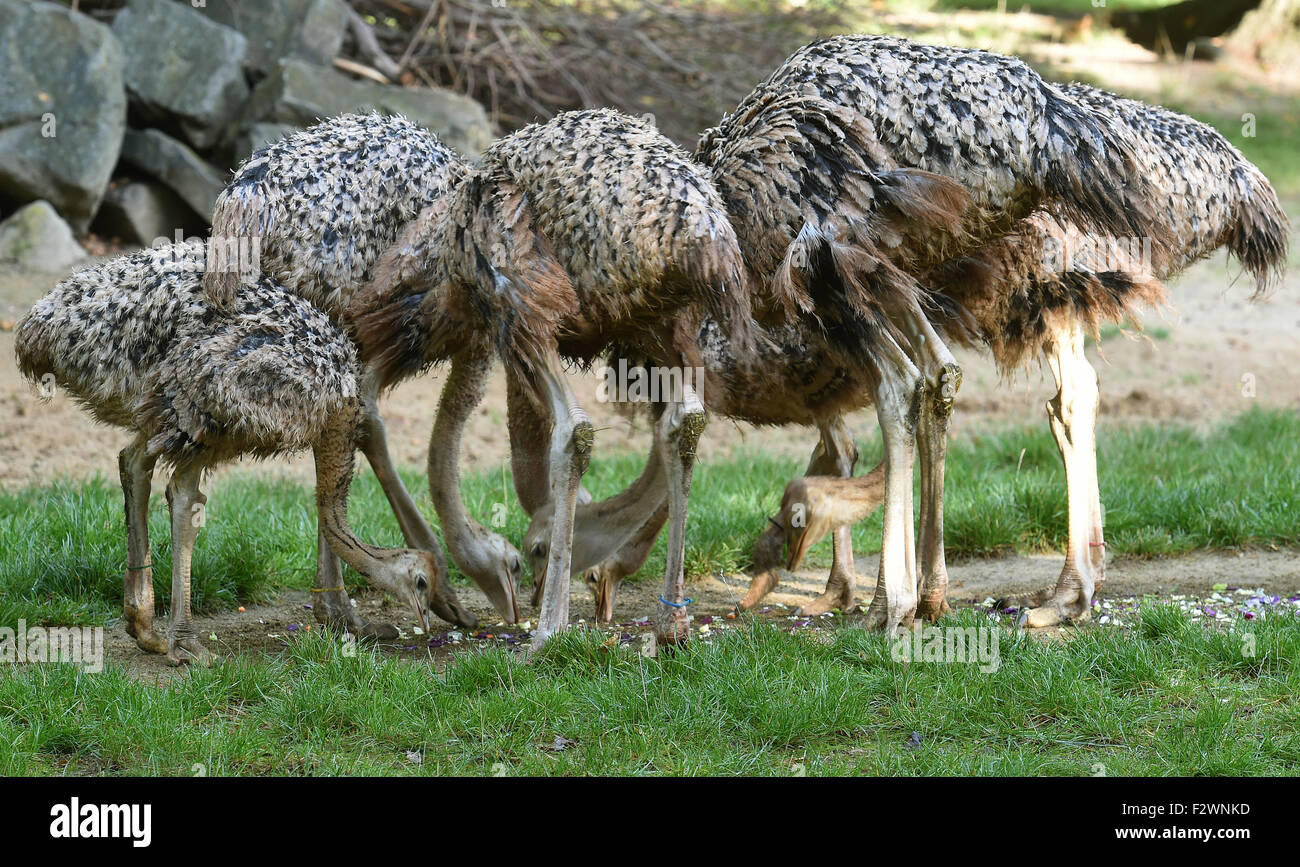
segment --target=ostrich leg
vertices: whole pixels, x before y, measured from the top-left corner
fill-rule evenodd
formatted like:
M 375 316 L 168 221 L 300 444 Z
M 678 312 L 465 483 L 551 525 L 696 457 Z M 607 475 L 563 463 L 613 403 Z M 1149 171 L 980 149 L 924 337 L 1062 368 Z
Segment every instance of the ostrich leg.
M 907 318 L 914 356 L 921 360 L 921 383 L 919 394 L 918 444 L 921 473 L 921 516 L 919 530 L 920 558 L 920 590 L 917 614 L 927 620 L 934 621 L 950 610 L 945 598 L 948 584 L 943 533 L 943 507 L 947 435 L 956 393 L 962 381 L 962 372 L 955 359 L 923 313 L 917 308 Z
M 920 373 L 889 335 L 884 335 L 878 345 L 882 360 L 874 396 L 882 435 L 886 481 L 883 515 L 882 549 L 876 589 L 865 619 L 867 627 L 891 634 L 911 625 L 915 613 L 917 597 L 912 512 L 912 483 L 914 448 L 914 405 Z
M 532 645 L 532 651 L 539 650 L 553 634 L 567 627 L 568 619 L 573 525 L 581 478 L 589 463 L 594 437 L 594 429 L 585 411 L 580 407 L 563 374 L 558 356 L 553 348 L 541 357 L 532 359 L 531 369 L 535 392 L 545 400 L 551 416 L 551 446 L 549 468 L 553 514 L 549 554 L 545 574 L 539 578 L 543 583 L 539 620 Z
M 173 577 L 170 621 L 167 636 L 167 659 L 177 665 L 192 662 L 207 662 L 212 656 L 200 641 L 192 622 L 191 605 L 191 569 L 193 548 L 199 526 L 203 523 L 202 510 L 195 510 L 194 506 L 206 506 L 206 497 L 198 489 L 201 467 L 192 464 L 177 467 L 167 487 L 167 497 L 170 508 L 173 552 Z
M 512 478 L 517 497 L 523 510 L 530 516 L 548 505 L 550 496 L 549 461 L 547 449 L 537 447 L 541 440 L 540 434 L 550 425 L 550 417 L 540 410 L 534 399 L 527 394 L 524 383 L 511 376 L 507 382 L 507 421 L 511 452 Z M 541 594 L 531 604 L 537 605 Z
M 833 534 L 833 561 L 826 588 L 820 596 L 801 607 L 797 613 L 806 616 L 816 616 L 837 608 L 846 613 L 856 608 L 854 597 L 856 589 L 851 537 L 851 525 L 836 527 Z M 838 415 L 821 426 L 821 439 L 819 446 L 825 461 L 833 465 L 833 471 L 825 474 L 851 478 L 858 455 L 852 436 L 842 418 Z M 797 564 L 792 559 L 787 565 L 792 570 Z M 815 451 L 813 464 L 818 456 Z M 810 475 L 814 466 L 810 463 Z
M 119 453 L 119 473 L 124 495 L 127 536 L 127 565 L 125 570 L 123 611 L 125 628 L 143 651 L 166 654 L 167 644 L 154 630 L 155 604 L 147 518 L 152 473 L 156 460 L 146 452 L 146 439 L 140 438 Z
M 778 585 L 783 552 L 786 548 L 790 530 L 779 520 L 769 520 L 755 545 L 753 559 L 756 573 L 745 596 L 737 606 L 738 611 L 750 610 Z M 858 456 L 857 448 L 842 416 L 837 415 L 831 419 L 819 423 L 820 439 L 811 456 L 804 476 L 837 476 L 848 478 L 852 476 Z M 850 588 L 848 594 L 851 601 L 854 580 L 851 532 L 842 534 L 836 532 L 834 542 L 832 576 L 848 575 Z M 802 554 L 795 560 L 793 553 L 784 565 L 789 570 L 796 569 Z M 810 546 L 823 538 L 819 536 L 808 541 Z M 827 593 L 832 590 L 828 580 Z
M 689 619 L 685 610 L 684 573 L 684 556 L 687 507 L 697 443 L 707 423 L 706 411 L 693 386 L 684 382 L 682 402 L 671 402 L 656 424 L 655 435 L 662 445 L 662 453 L 668 480 L 669 535 L 664 590 L 653 628 L 659 644 L 681 644 L 689 637 Z
M 445 554 L 435 535 L 396 471 L 387 442 L 385 426 L 378 412 L 378 384 L 371 372 L 366 371 L 361 386 L 363 411 L 359 441 L 360 448 L 370 464 L 393 511 L 408 547 L 429 551 L 437 562 L 436 591 L 433 605 L 438 616 L 450 623 L 470 628 L 477 626 L 477 618 L 460 604 L 450 583 Z
M 1064 568 L 1053 591 L 1036 595 L 1033 601 L 1036 606 L 1022 612 L 1020 626 L 1038 627 L 1049 626 L 1065 620 L 1086 620 L 1090 615 L 1093 596 L 1104 579 L 1104 544 L 1096 465 L 1095 429 L 1099 398 L 1098 376 L 1085 356 L 1083 329 L 1077 321 L 1058 321 L 1050 325 L 1050 337 L 1045 350 L 1059 393 L 1046 404 L 1050 425 L 1062 456 L 1066 473 L 1069 527 L 1069 535 Z

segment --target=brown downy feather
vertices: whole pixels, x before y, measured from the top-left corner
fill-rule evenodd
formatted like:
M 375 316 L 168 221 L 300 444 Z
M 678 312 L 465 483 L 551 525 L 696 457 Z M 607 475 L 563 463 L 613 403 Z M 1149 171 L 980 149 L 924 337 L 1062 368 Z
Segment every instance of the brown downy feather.
M 479 291 L 470 295 L 474 300 L 495 295 L 510 295 L 509 303 L 479 310 L 483 329 L 490 333 L 500 355 L 507 365 L 525 375 L 531 372 L 531 358 L 542 357 L 555 351 L 555 335 L 563 320 L 578 313 L 579 303 L 576 291 L 556 257 L 553 245 L 536 225 L 534 212 L 523 190 L 500 169 L 485 182 L 477 178 L 467 185 L 477 204 L 471 205 L 473 216 L 465 247 L 461 250 L 462 268 L 471 269 Z
M 450 356 L 453 341 L 464 338 L 464 320 L 449 287 L 437 272 L 427 269 L 433 253 L 431 246 L 444 238 L 442 224 L 446 222 L 450 196 L 443 196 L 429 205 L 403 229 L 396 242 L 378 259 L 371 280 L 353 297 L 342 319 L 357 347 L 363 364 L 371 369 L 382 389 L 387 389 Z
M 751 272 L 766 277 L 769 300 L 789 316 L 814 312 L 805 269 L 816 256 L 814 247 L 825 245 L 841 274 L 842 285 L 855 294 L 850 303 L 864 316 L 867 307 L 893 309 L 913 303 L 918 292 L 897 269 L 910 267 L 918 251 L 954 248 L 962 242 L 970 196 L 959 183 L 920 169 L 896 167 L 865 115 L 812 94 L 786 89 L 760 91 L 701 138 L 696 156 L 711 169 L 731 215 Z
M 1141 257 L 1115 239 L 1086 236 L 1076 228 L 1041 211 L 1021 222 L 1014 233 L 933 270 L 924 278 L 975 319 L 981 338 L 987 342 L 1001 370 L 1010 371 L 1037 353 L 1043 345 L 1050 316 L 1069 315 L 1093 333 L 1105 322 L 1118 322 L 1135 315 L 1142 307 L 1163 305 L 1167 300 L 1167 289 Z

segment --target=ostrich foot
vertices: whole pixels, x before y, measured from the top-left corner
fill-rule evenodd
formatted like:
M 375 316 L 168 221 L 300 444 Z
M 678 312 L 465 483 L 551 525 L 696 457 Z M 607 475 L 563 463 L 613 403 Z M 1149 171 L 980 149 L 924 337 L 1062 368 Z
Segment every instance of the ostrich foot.
M 375 641 L 391 641 L 401 637 L 398 629 L 390 624 L 372 623 L 359 616 L 344 590 L 339 590 L 318 594 L 313 606 L 313 614 L 316 621 L 334 634 L 350 633 L 356 636 L 358 640 Z
M 142 616 L 142 612 L 133 606 L 124 606 L 124 624 L 127 634 L 136 640 L 138 647 L 145 652 L 163 654 L 168 653 L 168 643 L 154 631 L 152 617 L 146 618 Z
M 660 606 L 667 610 L 661 610 L 656 617 L 653 629 L 657 645 L 662 646 L 680 646 L 685 644 L 689 638 L 690 632 L 689 618 L 684 609 Z
M 1066 622 L 1082 623 L 1088 621 L 1091 615 L 1091 599 L 1077 587 L 1061 588 L 1043 604 L 1022 611 L 1017 622 L 1017 628 L 1043 628 Z
M 216 658 L 194 635 L 170 635 L 167 644 L 166 656 L 170 663 L 177 666 L 185 664 L 208 664 Z
M 947 601 L 943 592 L 938 594 L 923 596 L 918 603 L 916 617 L 932 623 L 951 612 L 951 608 Z
M 863 627 L 870 631 L 880 632 L 892 637 L 904 634 L 913 626 L 915 610 L 904 612 L 898 611 L 895 605 L 895 612 L 890 612 L 885 602 L 883 593 L 878 591 L 867 611 L 863 619 Z
M 795 614 L 799 616 L 818 616 L 833 610 L 838 609 L 845 614 L 850 613 L 857 608 L 854 598 L 854 582 L 839 578 L 832 577 L 827 586 L 826 590 L 818 597 L 800 607 Z
M 1068 562 L 1053 591 L 1041 591 L 1030 596 L 1031 602 L 1022 611 L 1018 619 L 1018 628 L 1040 628 L 1057 625 L 1062 622 L 1085 622 L 1090 618 L 1092 601 L 1095 591 L 1095 583 L 1082 574 L 1074 564 Z
M 769 568 L 754 576 L 746 594 L 736 607 L 737 611 L 748 611 L 755 607 L 773 590 L 780 584 L 780 571 L 776 568 Z

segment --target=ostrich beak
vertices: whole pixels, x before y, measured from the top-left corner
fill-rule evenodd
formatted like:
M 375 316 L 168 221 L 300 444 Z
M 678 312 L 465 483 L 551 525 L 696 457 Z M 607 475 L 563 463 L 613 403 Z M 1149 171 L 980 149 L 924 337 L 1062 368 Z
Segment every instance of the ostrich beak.
M 494 599 L 492 600 L 494 607 L 506 622 L 512 624 L 520 621 L 520 616 L 514 582 L 507 573 L 502 580 Z
M 506 623 L 515 623 L 520 620 L 515 583 L 510 571 L 503 560 L 491 573 L 476 580 L 480 588 L 495 610 Z
M 786 569 L 793 572 L 799 565 L 815 541 L 820 538 L 810 525 L 799 528 L 793 528 L 788 542 L 789 548 Z
M 595 586 L 595 619 L 600 623 L 610 623 L 614 618 L 614 605 L 619 597 L 619 583 L 614 578 L 601 575 Z
M 612 576 L 593 571 L 588 573 L 588 582 L 591 586 L 595 600 L 596 618 L 598 623 L 605 624 L 612 622 L 616 603 L 619 581 Z
M 428 631 L 428 621 L 425 603 L 420 600 L 413 591 L 409 596 L 409 601 L 414 611 L 422 629 L 426 632 Z

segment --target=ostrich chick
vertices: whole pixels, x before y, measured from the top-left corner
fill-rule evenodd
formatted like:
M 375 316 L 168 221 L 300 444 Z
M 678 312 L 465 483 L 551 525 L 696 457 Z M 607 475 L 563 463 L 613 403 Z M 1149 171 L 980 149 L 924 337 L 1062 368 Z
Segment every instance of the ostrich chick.
M 711 313 L 743 348 L 751 325 L 749 297 L 735 234 L 707 173 L 649 125 L 611 110 L 569 112 L 501 139 L 486 151 L 481 167 L 450 196 L 445 216 L 430 220 L 431 241 L 411 248 L 423 263 L 406 263 L 402 288 L 376 287 L 376 297 L 360 305 L 355 321 L 363 355 L 386 383 L 447 355 L 452 342 L 464 347 L 456 356 L 435 430 L 448 430 L 444 413 L 465 417 L 482 390 L 472 384 L 490 369 L 483 357 L 495 352 L 504 360 L 514 393 L 523 399 L 536 422 L 530 438 L 550 443 L 516 479 L 526 509 L 550 509 L 550 553 L 535 580 L 544 585 L 535 648 L 567 624 L 573 516 L 581 477 L 588 463 L 595 432 L 564 377 L 562 356 L 587 364 L 612 344 L 630 346 L 680 371 L 699 366 L 694 336 L 699 320 Z M 686 638 L 683 562 L 686 507 L 696 444 L 705 424 L 704 407 L 686 376 L 655 425 L 668 488 L 670 536 L 662 606 L 655 623 L 662 643 Z
M 339 322 L 352 296 L 373 277 L 384 253 L 423 209 L 440 200 L 464 178 L 468 169 L 463 159 L 429 132 L 402 118 L 370 114 L 333 117 L 254 153 L 239 168 L 215 204 L 212 249 L 232 259 L 241 254 L 240 267 L 211 268 L 203 275 L 208 302 L 225 309 L 238 296 L 242 284 L 255 283 L 253 268 Z M 373 376 L 364 370 L 360 382 L 363 413 L 358 443 L 384 491 L 408 545 L 429 551 L 437 560 L 439 592 L 449 603 L 450 622 L 472 627 L 477 619 L 459 604 L 450 585 L 441 546 L 395 470 L 377 405 L 379 389 Z M 517 552 L 509 550 L 494 558 L 483 557 L 485 568 L 467 572 L 503 616 L 513 623 Z
M 264 457 L 308 447 L 315 449 L 319 540 L 375 585 L 408 602 L 423 625 L 429 608 L 444 618 L 451 612 L 436 592 L 436 560 L 426 551 L 376 548 L 359 541 L 347 523 L 346 502 L 352 476 L 354 441 L 361 415 L 355 347 L 324 313 L 265 279 L 243 288 L 231 311 L 224 315 L 208 304 L 202 286 L 205 243 L 193 241 L 161 248 L 151 248 L 82 270 L 60 283 L 21 320 L 15 336 L 19 370 L 35 381 L 53 381 L 70 392 L 98 421 L 129 430 L 135 438 L 118 456 L 127 527 L 124 615 L 127 631 L 145 651 L 163 653 L 175 664 L 209 657 L 192 624 L 190 604 L 191 558 L 205 496 L 198 490 L 202 474 L 215 465 L 246 455 Z M 173 468 L 166 492 L 171 514 L 173 553 L 171 621 L 165 641 L 156 634 L 147 513 L 153 468 L 159 459 Z M 357 618 L 338 574 L 319 569 L 316 619 L 361 635 L 387 634 Z

